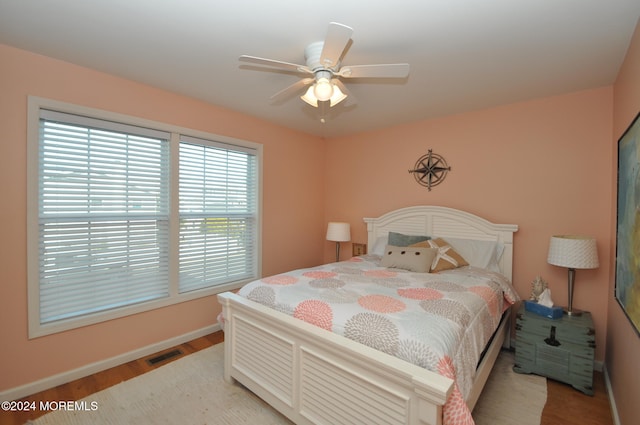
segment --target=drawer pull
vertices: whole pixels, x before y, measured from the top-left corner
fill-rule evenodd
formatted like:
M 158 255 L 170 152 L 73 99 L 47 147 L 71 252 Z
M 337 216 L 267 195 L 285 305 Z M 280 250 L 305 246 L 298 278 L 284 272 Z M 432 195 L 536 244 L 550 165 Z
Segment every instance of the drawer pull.
M 555 326 L 551 326 L 549 338 L 547 338 L 544 340 L 546 344 L 550 345 L 555 347 L 561 345 L 559 341 L 556 338 L 556 328 Z

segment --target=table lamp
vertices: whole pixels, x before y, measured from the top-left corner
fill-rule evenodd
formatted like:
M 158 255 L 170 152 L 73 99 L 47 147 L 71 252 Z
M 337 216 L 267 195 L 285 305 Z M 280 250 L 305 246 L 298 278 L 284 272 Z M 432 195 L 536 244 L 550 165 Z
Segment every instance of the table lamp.
M 568 306 L 565 311 L 567 315 L 574 316 L 579 316 L 581 312 L 572 308 L 575 274 L 575 269 L 593 269 L 599 267 L 599 264 L 595 239 L 587 236 L 569 235 L 556 235 L 551 237 L 548 255 L 547 263 L 554 265 L 568 268 Z
M 336 242 L 336 262 L 338 262 L 340 258 L 340 242 L 346 242 L 350 241 L 350 224 L 342 222 L 329 222 L 326 235 L 326 240 Z

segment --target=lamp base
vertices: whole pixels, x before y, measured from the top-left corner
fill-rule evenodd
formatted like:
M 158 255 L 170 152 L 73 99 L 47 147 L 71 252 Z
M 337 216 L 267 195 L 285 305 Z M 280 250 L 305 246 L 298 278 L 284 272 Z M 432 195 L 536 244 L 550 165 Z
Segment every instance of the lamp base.
M 563 313 L 569 316 L 576 317 L 582 316 L 583 312 L 582 310 L 573 309 L 569 310 L 568 307 L 563 307 Z
M 572 305 L 573 305 L 574 284 L 575 278 L 575 268 L 568 268 L 568 307 L 564 307 L 564 312 L 569 316 L 574 316 L 578 317 L 582 314 L 582 310 L 573 309 Z

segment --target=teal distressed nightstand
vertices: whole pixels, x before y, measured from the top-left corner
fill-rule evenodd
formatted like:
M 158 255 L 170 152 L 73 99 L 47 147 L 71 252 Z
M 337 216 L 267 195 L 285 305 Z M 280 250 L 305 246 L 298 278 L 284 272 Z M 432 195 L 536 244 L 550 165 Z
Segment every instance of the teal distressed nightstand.
M 586 394 L 593 395 L 593 368 L 595 345 L 595 332 L 590 312 L 584 312 L 579 316 L 569 316 L 565 314 L 560 319 L 551 319 L 526 311 L 523 304 L 516 315 L 516 335 L 514 371 L 520 373 L 533 373 L 567 383 Z

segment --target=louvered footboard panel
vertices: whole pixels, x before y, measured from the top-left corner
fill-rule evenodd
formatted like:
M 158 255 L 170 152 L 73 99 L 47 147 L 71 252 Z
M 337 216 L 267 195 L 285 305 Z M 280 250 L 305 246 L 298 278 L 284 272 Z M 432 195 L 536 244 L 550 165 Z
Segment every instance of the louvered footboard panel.
M 301 356 L 301 364 L 302 372 L 300 412 L 304 417 L 317 424 L 396 424 L 400 425 L 409 423 L 409 398 L 369 378 L 362 376 L 357 369 L 336 363 L 311 351 L 303 349 Z
M 442 425 L 442 406 L 453 387 L 452 380 L 321 329 L 230 293 L 219 294 L 226 320 L 225 331 L 225 381 L 237 380 L 295 423 L 300 425 L 337 424 L 362 425 L 381 424 Z
M 244 374 L 252 380 L 266 389 L 287 405 L 291 407 L 294 403 L 294 366 L 295 346 L 291 341 L 253 324 L 243 318 L 237 318 L 234 324 L 236 335 L 234 341 L 236 345 L 232 364 L 233 368 Z

